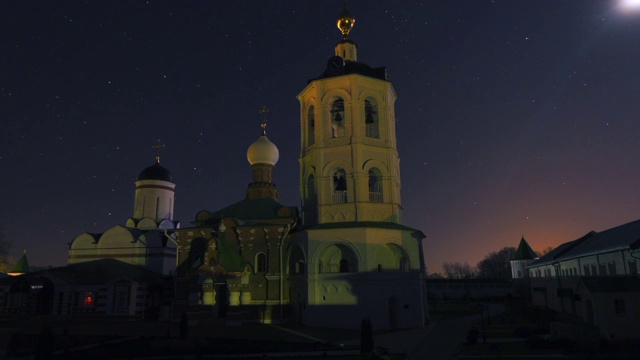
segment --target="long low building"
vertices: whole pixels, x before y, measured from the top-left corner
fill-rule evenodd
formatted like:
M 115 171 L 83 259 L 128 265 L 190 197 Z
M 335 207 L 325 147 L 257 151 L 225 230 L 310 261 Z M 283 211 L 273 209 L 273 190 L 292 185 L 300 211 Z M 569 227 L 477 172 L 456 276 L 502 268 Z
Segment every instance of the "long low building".
M 636 338 L 640 335 L 640 280 L 638 276 L 638 263 L 640 259 L 640 220 L 599 232 L 592 231 L 578 239 L 562 244 L 527 267 L 531 285 L 533 305 L 580 318 L 584 323 L 594 325 L 602 335 L 609 339 Z

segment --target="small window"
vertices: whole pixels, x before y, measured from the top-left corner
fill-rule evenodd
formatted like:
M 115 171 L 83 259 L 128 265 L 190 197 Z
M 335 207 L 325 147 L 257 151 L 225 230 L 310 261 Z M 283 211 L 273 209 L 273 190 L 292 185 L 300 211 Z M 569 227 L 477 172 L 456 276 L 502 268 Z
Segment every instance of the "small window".
M 636 262 L 635 260 L 633 261 L 629 261 L 628 266 L 629 264 L 629 274 L 632 275 L 638 275 L 638 267 Z
M 401 256 L 399 260 L 399 270 L 403 272 L 408 272 L 410 267 L 409 264 L 408 258 L 405 256 Z
M 314 144 L 315 140 L 315 120 L 314 107 L 313 105 L 309 107 L 307 117 L 307 131 L 308 139 L 307 141 L 309 146 Z
M 255 264 L 256 273 L 261 272 L 266 272 L 267 270 L 267 261 L 266 254 L 262 253 L 258 253 L 256 256 L 256 266 Z
M 615 263 L 613 262 L 609 262 L 608 265 L 608 275 L 615 275 L 617 274 L 616 269 Z
M 339 169 L 334 173 L 333 180 L 333 184 L 334 192 L 333 201 L 335 204 L 346 203 L 347 201 L 347 184 L 346 173 L 343 169 Z
M 590 269 L 589 265 L 584 265 L 583 267 L 583 271 L 585 276 L 589 276 L 590 274 Z
M 377 168 L 373 168 L 368 171 L 368 174 L 369 202 L 380 203 L 383 202 L 381 178 L 381 172 Z
M 366 136 L 373 138 L 379 138 L 379 127 L 377 106 L 374 99 L 368 98 L 365 102 L 365 116 Z
M 339 265 L 339 272 L 341 273 L 345 273 L 349 272 L 349 261 L 346 259 L 341 259 Z
M 616 315 L 626 315 L 626 304 L 624 299 L 614 299 L 614 310 Z
M 342 98 L 338 98 L 331 104 L 330 115 L 330 120 L 332 132 L 331 136 L 334 138 L 344 136 L 344 101 Z

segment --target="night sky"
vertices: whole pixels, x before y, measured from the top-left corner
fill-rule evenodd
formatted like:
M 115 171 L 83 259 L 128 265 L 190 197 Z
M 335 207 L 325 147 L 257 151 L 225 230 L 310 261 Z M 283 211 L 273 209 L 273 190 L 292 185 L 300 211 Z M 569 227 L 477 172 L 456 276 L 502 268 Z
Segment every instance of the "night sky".
M 14 1 L 4 1 L 0 10 L 0 224 L 16 258 L 26 248 L 31 265 L 65 265 L 69 241 L 82 232 L 101 233 L 133 216 L 134 182 L 140 171 L 154 162 L 153 142 L 160 137 L 166 145 L 160 160 L 173 173 L 176 185 L 175 217 L 186 227 L 200 209 L 215 210 L 242 199 L 252 174 L 246 159 L 246 148 L 260 135 L 260 106 L 268 106 L 268 136 L 280 149 L 280 158 L 273 175 L 283 204 L 299 206 L 298 165 L 300 131 L 297 93 L 322 72 L 341 35 L 334 23 L 342 7 L 342 0 L 320 1 Z M 535 251 L 640 218 L 640 12 L 620 11 L 619 1 L 591 0 L 545 0 L 389 1 L 349 0 L 348 7 L 357 22 L 349 37 L 358 44 L 358 60 L 374 67 L 385 66 L 397 92 L 396 125 L 401 166 L 404 224 L 422 230 L 428 271 L 439 271 L 443 261 L 477 263 L 489 252 L 516 245 L 523 234 Z

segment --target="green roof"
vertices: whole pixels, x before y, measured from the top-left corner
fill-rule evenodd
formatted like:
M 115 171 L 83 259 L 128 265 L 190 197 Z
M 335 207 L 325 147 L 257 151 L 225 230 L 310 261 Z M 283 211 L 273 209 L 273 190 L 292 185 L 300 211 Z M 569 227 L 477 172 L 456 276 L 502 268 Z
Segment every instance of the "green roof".
M 537 258 L 537 256 L 530 246 L 528 244 L 524 238 L 525 237 L 522 237 L 513 260 L 532 260 L 536 258 Z
M 29 266 L 28 261 L 26 255 L 26 251 L 25 251 L 22 256 L 11 271 L 10 273 L 15 273 L 22 274 L 29 273 Z
M 207 211 L 209 218 L 204 221 L 207 224 L 198 224 L 200 222 L 197 218 L 195 223 L 201 226 L 204 225 L 217 225 L 222 218 L 229 217 L 235 218 L 244 221 L 252 222 L 258 220 L 267 220 L 293 218 L 297 217 L 298 213 L 296 206 L 285 206 L 270 198 L 264 198 L 260 199 L 245 199 L 228 206 L 215 212 Z M 288 211 L 283 211 L 283 209 L 288 209 Z

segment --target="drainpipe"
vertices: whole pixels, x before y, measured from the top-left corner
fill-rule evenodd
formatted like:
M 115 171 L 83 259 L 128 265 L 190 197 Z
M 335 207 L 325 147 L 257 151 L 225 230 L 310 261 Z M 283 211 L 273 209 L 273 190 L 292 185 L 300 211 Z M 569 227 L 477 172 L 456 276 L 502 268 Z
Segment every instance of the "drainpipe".
M 169 234 L 167 229 L 164 230 L 164 235 L 171 241 L 176 245 L 176 249 L 175 264 L 177 270 L 179 258 L 179 246 L 176 240 L 172 238 Z
M 279 270 L 280 274 L 279 279 L 280 284 L 279 285 L 279 303 L 280 309 L 279 314 L 281 322 L 283 319 L 283 284 L 284 280 L 283 269 L 283 249 L 284 241 L 286 237 L 289 233 L 292 227 L 296 225 L 296 221 L 294 221 L 293 224 L 288 224 L 283 232 L 280 242 L 279 253 L 280 251 L 279 262 Z
M 558 283 L 558 295 L 560 295 L 561 291 L 561 280 L 560 275 L 561 277 L 560 270 L 560 264 L 561 263 L 557 262 L 552 264 L 554 265 L 556 271 L 556 275 Z M 557 296 L 560 298 L 560 302 L 561 308 L 562 313 L 565 313 L 564 306 L 564 301 L 562 296 Z

